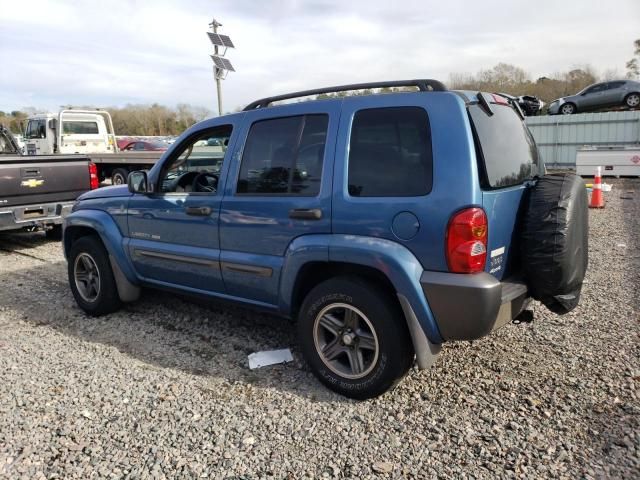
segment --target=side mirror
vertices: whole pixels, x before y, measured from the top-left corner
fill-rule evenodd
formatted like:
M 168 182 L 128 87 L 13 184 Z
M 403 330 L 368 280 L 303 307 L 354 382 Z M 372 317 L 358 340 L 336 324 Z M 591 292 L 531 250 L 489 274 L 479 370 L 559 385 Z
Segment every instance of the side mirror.
M 132 171 L 128 176 L 127 182 L 129 191 L 132 193 L 148 193 L 148 182 L 147 173 L 143 171 Z

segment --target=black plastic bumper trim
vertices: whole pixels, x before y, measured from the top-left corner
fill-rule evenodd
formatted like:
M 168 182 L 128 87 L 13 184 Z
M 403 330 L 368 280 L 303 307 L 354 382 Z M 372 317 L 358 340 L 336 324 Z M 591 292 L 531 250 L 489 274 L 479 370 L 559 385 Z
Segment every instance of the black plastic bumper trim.
M 502 325 L 516 316 L 523 307 L 527 296 L 527 289 L 525 284 L 516 280 L 501 282 L 486 272 L 474 274 L 459 274 L 439 272 L 424 272 L 421 277 L 421 285 L 442 336 L 446 340 L 471 340 L 480 338 L 488 334 L 495 328 Z

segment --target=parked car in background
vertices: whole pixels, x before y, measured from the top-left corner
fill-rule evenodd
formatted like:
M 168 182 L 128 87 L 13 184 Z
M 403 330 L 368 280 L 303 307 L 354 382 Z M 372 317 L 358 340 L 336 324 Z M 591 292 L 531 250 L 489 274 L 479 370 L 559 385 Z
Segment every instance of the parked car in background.
M 374 397 L 393 387 L 409 370 L 415 358 L 420 369 L 434 364 L 443 342 L 478 339 L 516 318 L 532 319 L 526 309 L 531 295 L 557 313 L 566 313 L 576 306 L 586 267 L 587 200 L 583 180 L 569 175 L 544 176 L 534 142 L 518 111 L 501 95 L 446 90 L 443 84 L 430 79 L 345 85 L 256 100 L 241 112 L 205 120 L 187 130 L 149 171 L 130 172 L 127 185 L 107 187 L 83 195 L 65 221 L 64 242 L 70 288 L 79 306 L 90 315 L 105 315 L 138 298 L 142 285 L 244 304 L 297 320 L 300 349 L 315 375 L 328 387 L 344 395 L 360 399 Z M 420 92 L 362 95 L 270 106 L 273 102 L 318 94 L 406 86 L 418 87 Z M 564 218 L 572 219 L 567 229 L 562 226 Z
M 9 130 L 0 125 L 0 232 L 20 230 L 44 230 L 48 238 L 61 239 L 63 218 L 71 212 L 76 198 L 81 194 L 89 190 L 99 188 L 96 167 L 87 156 L 79 155 L 65 155 L 31 156 L 23 155 L 18 143 Z
M 116 141 L 118 148 L 119 151 L 123 150 L 126 146 L 135 141 L 136 141 L 136 139 L 131 137 L 126 137 L 124 138 L 117 138 Z
M 497 93 L 500 95 L 518 104 L 523 112 L 526 116 L 534 116 L 540 113 L 545 104 L 544 102 L 537 97 L 530 95 L 514 96 L 509 94 L 503 93 Z
M 557 99 L 550 103 L 548 110 L 549 115 L 560 114 L 565 115 L 596 110 L 608 107 L 624 106 L 630 108 L 640 108 L 640 82 L 629 80 L 617 80 L 593 84 L 574 95 Z
M 127 143 L 120 149 L 126 151 L 164 151 L 168 149 L 168 144 L 158 141 L 148 141 L 134 140 Z

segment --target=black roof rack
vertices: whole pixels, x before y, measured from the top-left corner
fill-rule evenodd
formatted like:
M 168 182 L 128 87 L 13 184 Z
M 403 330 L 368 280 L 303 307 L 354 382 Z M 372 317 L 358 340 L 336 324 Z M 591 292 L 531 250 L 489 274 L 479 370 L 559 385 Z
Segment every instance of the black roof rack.
M 378 88 L 405 87 L 416 87 L 421 91 L 447 91 L 445 86 L 441 81 L 430 79 L 415 79 L 413 80 L 404 80 L 375 82 L 345 85 L 315 89 L 262 98 L 251 103 L 244 108 L 245 111 L 268 107 L 273 102 L 327 93 L 331 93 Z

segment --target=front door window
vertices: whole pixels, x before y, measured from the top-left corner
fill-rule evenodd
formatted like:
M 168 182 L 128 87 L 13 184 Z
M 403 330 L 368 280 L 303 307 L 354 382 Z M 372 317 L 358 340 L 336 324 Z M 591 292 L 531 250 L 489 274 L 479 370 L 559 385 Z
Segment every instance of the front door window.
M 213 194 L 217 193 L 220 172 L 231 133 L 231 126 L 224 126 L 197 136 L 187 143 L 162 172 L 158 189 L 159 193 L 192 193 Z

